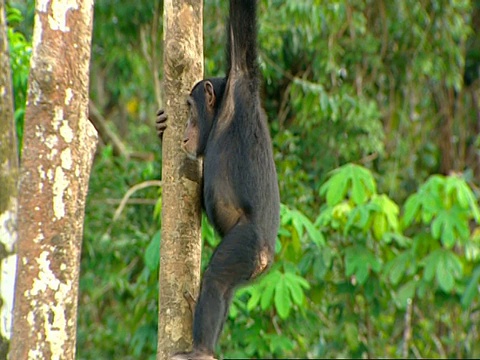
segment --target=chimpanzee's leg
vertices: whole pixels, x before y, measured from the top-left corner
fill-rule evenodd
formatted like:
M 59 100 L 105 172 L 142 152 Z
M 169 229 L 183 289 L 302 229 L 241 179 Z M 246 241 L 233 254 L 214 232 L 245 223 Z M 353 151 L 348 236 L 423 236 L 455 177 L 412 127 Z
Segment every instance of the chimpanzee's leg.
M 195 310 L 193 329 L 193 344 L 194 350 L 213 354 L 214 347 L 222 329 L 235 287 L 247 282 L 255 272 L 257 265 L 257 260 L 261 245 L 261 239 L 251 223 L 238 224 L 228 233 L 224 237 L 214 253 L 203 278 L 198 301 Z

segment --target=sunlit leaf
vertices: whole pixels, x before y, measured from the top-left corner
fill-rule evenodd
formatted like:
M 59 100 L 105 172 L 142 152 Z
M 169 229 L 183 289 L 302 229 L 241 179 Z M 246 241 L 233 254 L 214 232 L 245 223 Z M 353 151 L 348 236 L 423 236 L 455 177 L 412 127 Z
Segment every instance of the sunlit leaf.
M 385 215 L 383 214 L 376 214 L 373 219 L 373 225 L 372 223 L 373 229 L 373 234 L 376 239 L 379 240 L 383 237 L 383 235 L 387 230 L 387 220 Z
M 405 226 L 409 226 L 413 222 L 417 215 L 421 207 L 421 204 L 420 199 L 418 194 L 414 194 L 409 197 L 408 198 L 405 203 L 404 208 L 404 214 L 403 221 L 405 225 Z
M 276 310 L 277 310 L 279 316 L 283 319 L 287 318 L 291 310 L 292 304 L 291 299 L 289 295 L 289 291 L 285 281 L 285 277 L 281 277 L 278 283 L 276 284 L 275 289 L 274 301 Z
M 261 296 L 261 292 L 256 288 L 252 288 L 251 295 L 247 303 L 247 309 L 250 311 L 254 309 L 256 307 L 260 300 Z
M 271 306 L 273 297 L 275 290 L 276 285 L 282 275 L 278 270 L 271 270 L 262 280 L 262 285 L 264 285 L 263 291 L 261 295 L 261 299 L 260 303 L 262 310 L 265 310 Z
M 352 199 L 356 205 L 362 204 L 366 201 L 367 197 L 366 191 L 364 186 L 361 181 L 362 180 L 357 177 L 352 177 L 351 182 L 352 180 L 352 191 L 351 193 Z
M 303 226 L 306 230 L 308 234 L 311 239 L 316 245 L 321 247 L 325 245 L 325 240 L 323 235 L 304 214 L 298 211 L 296 211 L 295 215 L 298 220 Z

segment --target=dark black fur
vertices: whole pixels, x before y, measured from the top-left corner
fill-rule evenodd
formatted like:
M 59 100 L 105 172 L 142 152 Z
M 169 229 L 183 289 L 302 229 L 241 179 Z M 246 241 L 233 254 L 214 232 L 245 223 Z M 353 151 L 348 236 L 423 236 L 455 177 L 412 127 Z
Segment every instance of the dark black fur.
M 269 267 L 273 258 L 276 238 L 279 225 L 279 193 L 270 137 L 265 116 L 260 102 L 256 41 L 256 0 L 230 0 L 230 12 L 227 39 L 227 54 L 228 64 L 226 77 L 204 80 L 195 85 L 190 95 L 191 118 L 187 127 L 184 146 L 192 140 L 196 150 L 189 155 L 204 156 L 203 205 L 209 220 L 222 237 L 222 241 L 216 249 L 204 274 L 194 316 L 193 349 L 191 353 L 181 355 L 180 358 L 200 358 L 206 355 L 212 355 L 226 319 L 235 288 L 250 281 Z M 160 136 L 165 128 L 166 114 L 159 112 L 157 120 L 157 130 Z

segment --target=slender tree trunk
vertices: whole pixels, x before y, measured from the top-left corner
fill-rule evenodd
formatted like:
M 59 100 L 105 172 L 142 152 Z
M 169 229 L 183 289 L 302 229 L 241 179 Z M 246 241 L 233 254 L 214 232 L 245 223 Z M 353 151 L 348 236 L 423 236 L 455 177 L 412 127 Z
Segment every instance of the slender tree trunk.
M 203 78 L 203 2 L 198 0 L 165 0 L 164 5 L 164 71 L 166 111 L 169 117 L 168 126 L 163 138 L 162 201 L 162 236 L 160 258 L 159 323 L 157 360 L 167 360 L 173 352 L 188 350 L 191 346 L 192 313 L 186 297 L 190 296 L 196 299 L 200 278 L 201 244 L 200 228 L 201 220 L 200 194 L 201 188 L 201 162 L 188 160 L 181 149 L 182 140 L 188 113 L 186 98 L 194 84 Z
M 11 330 L 13 310 L 13 300 L 16 264 L 17 257 L 15 251 L 15 245 L 17 238 L 18 176 L 18 152 L 14 118 L 13 93 L 12 87 L 7 34 L 7 27 L 5 13 L 5 0 L 0 0 L 0 182 L 1 186 L 0 197 L 0 360 L 5 360 L 7 356 L 11 334 Z
M 36 0 L 33 47 L 22 157 L 19 197 L 18 234 L 18 260 L 13 329 L 10 359 L 74 359 L 75 353 L 79 265 L 85 202 L 91 165 L 96 145 L 97 134 L 87 117 L 90 49 L 93 9 L 93 0 Z

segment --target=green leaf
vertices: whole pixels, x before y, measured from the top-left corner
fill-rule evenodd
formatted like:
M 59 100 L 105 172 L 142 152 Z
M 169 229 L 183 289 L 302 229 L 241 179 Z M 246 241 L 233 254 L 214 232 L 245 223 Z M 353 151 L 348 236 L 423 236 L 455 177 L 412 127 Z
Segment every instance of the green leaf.
M 358 177 L 352 177 L 352 189 L 351 196 L 354 203 L 358 205 L 362 204 L 366 201 L 367 197 L 365 189 L 361 181 Z
M 255 287 L 253 287 L 251 291 L 251 296 L 248 301 L 247 304 L 247 309 L 250 311 L 254 309 L 258 304 L 260 300 L 261 296 L 261 292 Z
M 263 291 L 261 295 L 261 299 L 260 303 L 262 310 L 265 310 L 271 306 L 273 297 L 275 290 L 276 285 L 280 278 L 282 274 L 277 270 L 273 270 L 265 276 L 262 280 L 261 285 L 264 285 Z
M 373 219 L 373 225 L 372 223 L 373 229 L 373 233 L 374 237 L 378 240 L 382 239 L 383 235 L 387 230 L 387 220 L 384 214 L 375 214 L 374 218 Z
M 289 291 L 284 277 L 281 277 L 279 282 L 275 285 L 275 294 L 274 299 L 275 307 L 280 318 L 285 319 L 288 317 L 291 310 L 292 304 L 291 299 L 289 295 Z
M 409 226 L 413 221 L 417 215 L 421 207 L 421 203 L 420 198 L 418 194 L 414 194 L 409 197 L 408 198 L 405 203 L 404 208 L 404 214 L 403 221 L 405 225 L 405 226 Z
M 441 261 L 437 266 L 436 273 L 436 279 L 441 289 L 445 292 L 449 293 L 453 288 L 455 282 L 453 276 L 444 265 Z
M 296 280 L 288 277 L 287 273 L 285 279 L 288 287 L 290 291 L 291 297 L 292 298 L 294 303 L 298 305 L 302 305 L 305 298 L 304 293 L 301 286 L 300 285 Z
M 144 259 L 145 264 L 150 271 L 154 271 L 158 269 L 160 258 L 160 248 L 161 234 L 160 230 L 153 235 L 152 239 L 146 249 L 145 248 Z
M 473 302 L 474 298 L 478 294 L 479 290 L 478 289 L 480 281 L 480 266 L 478 266 L 474 271 L 462 296 L 461 301 L 462 307 L 465 309 L 469 308 Z
M 463 266 L 461 261 L 455 253 L 451 251 L 445 250 L 443 252 L 443 264 L 446 269 L 448 269 L 448 272 L 456 279 L 461 279 L 463 276 Z
M 341 174 L 337 174 L 328 180 L 324 185 L 327 189 L 326 194 L 326 198 L 328 206 L 333 206 L 341 202 L 344 198 L 346 194 L 347 190 L 347 185 L 348 179 L 344 178 Z
M 275 290 L 275 283 L 269 283 L 265 288 L 263 292 L 262 292 L 260 305 L 262 310 L 266 310 L 267 309 L 271 306 L 274 292 Z
M 376 256 L 363 246 L 353 246 L 346 249 L 345 252 L 346 276 L 350 276 L 354 274 L 356 277 L 356 279 L 360 285 L 364 284 L 368 277 L 370 269 L 376 273 L 377 273 L 381 270 L 382 266 Z
M 398 205 L 394 202 L 386 195 L 382 194 L 374 197 L 372 202 L 378 205 L 382 213 L 386 216 L 388 227 L 394 231 L 398 231 L 398 221 L 399 209 Z
M 424 272 L 424 276 L 425 280 L 430 281 L 435 277 L 437 283 L 442 290 L 447 293 L 451 292 L 453 290 L 455 283 L 455 279 L 460 279 L 463 275 L 463 267 L 459 258 L 450 250 L 440 248 L 435 250 L 423 260 L 425 265 Z
M 286 271 L 285 276 L 287 280 L 295 283 L 307 290 L 311 287 L 308 281 L 304 278 L 298 275 L 291 272 L 287 272 Z
M 329 206 L 333 206 L 346 199 L 346 196 L 350 185 L 350 197 L 355 204 L 359 205 L 365 203 L 370 195 L 373 195 L 376 191 L 376 187 L 374 179 L 370 171 L 367 169 L 358 165 L 352 164 L 347 164 L 333 171 L 330 178 L 320 189 L 320 194 L 322 195 L 326 194 L 327 203 Z
M 304 214 L 298 211 L 296 211 L 296 215 L 303 225 L 312 241 L 318 246 L 321 247 L 325 245 L 325 239 L 323 235 Z
M 403 277 L 410 262 L 412 258 L 412 251 L 405 251 L 391 260 L 390 262 L 385 265 L 385 274 L 393 285 L 397 285 Z
M 401 309 L 405 309 L 407 307 L 407 303 L 408 299 L 413 299 L 414 295 L 415 295 L 416 285 L 416 281 L 414 280 L 410 280 L 398 290 L 398 291 L 395 298 L 397 307 Z
M 435 275 L 438 264 L 440 260 L 440 257 L 441 249 L 436 249 L 438 250 L 435 250 L 426 257 L 423 261 L 425 265 L 424 266 L 424 279 L 429 282 L 432 281 Z

